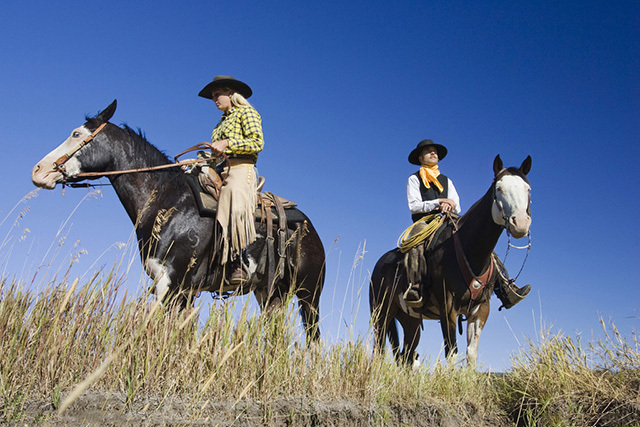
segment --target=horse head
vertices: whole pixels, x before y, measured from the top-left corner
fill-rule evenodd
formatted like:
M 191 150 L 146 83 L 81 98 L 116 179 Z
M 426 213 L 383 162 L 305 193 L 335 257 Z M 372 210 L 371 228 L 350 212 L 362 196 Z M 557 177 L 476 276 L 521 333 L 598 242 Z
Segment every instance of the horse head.
M 114 100 L 110 105 L 96 116 L 87 120 L 85 124 L 73 130 L 68 138 L 35 165 L 32 171 L 32 181 L 36 186 L 47 189 L 54 189 L 57 183 L 76 181 L 75 176 L 80 173 L 86 170 L 81 159 L 82 155 L 87 149 L 85 148 L 89 142 L 95 138 L 98 139 L 102 137 L 99 133 L 104 127 L 115 112 L 118 100 Z
M 530 155 L 525 159 L 519 168 L 512 167 L 504 168 L 503 163 L 499 155 L 496 155 L 493 166 L 494 172 L 492 216 L 495 223 L 506 228 L 509 233 L 516 238 L 520 238 L 528 235 L 531 223 L 530 208 L 530 184 L 526 176 L 530 170 L 532 161 Z

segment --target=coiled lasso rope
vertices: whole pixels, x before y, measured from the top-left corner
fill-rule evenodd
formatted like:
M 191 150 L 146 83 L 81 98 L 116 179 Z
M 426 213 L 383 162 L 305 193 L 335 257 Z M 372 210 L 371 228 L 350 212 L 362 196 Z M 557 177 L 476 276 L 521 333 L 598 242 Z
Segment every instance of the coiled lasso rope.
M 397 244 L 402 253 L 406 253 L 412 248 L 420 243 L 430 236 L 440 226 L 444 219 L 444 215 L 437 213 L 433 213 L 425 216 L 415 222 L 404 231 L 398 239 Z M 412 231 L 415 227 L 422 223 L 426 224 L 423 229 L 412 235 Z

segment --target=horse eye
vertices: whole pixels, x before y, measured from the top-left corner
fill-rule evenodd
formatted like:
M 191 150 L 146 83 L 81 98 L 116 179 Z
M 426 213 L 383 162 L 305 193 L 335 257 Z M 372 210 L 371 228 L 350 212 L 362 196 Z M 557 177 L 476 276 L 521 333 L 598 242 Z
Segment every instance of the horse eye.
M 72 135 L 72 137 L 77 138 L 80 136 L 80 133 L 76 131 L 77 132 L 73 132 Z

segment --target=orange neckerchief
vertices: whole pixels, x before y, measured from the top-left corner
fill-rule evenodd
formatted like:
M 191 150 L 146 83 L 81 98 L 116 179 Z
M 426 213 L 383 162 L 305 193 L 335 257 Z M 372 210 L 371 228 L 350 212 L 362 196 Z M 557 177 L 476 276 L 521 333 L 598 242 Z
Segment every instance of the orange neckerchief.
M 430 188 L 430 182 L 434 184 L 439 190 L 441 192 L 443 191 L 443 187 L 437 178 L 440 174 L 439 170 L 438 165 L 428 167 L 430 166 L 422 166 L 419 171 L 419 174 L 422 181 L 426 188 Z

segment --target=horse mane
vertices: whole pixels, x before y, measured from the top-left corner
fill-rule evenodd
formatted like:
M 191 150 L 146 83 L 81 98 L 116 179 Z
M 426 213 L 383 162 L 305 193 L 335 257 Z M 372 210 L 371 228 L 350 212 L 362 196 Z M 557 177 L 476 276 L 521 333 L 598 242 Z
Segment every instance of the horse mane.
M 146 159 L 154 164 L 161 164 L 172 163 L 172 160 L 162 151 L 148 141 L 143 131 L 138 127 L 136 131 L 125 123 L 118 127 L 125 132 L 134 142 L 133 146 L 137 152 L 138 157 Z M 95 118 L 86 118 L 89 128 L 96 128 L 102 123 Z
M 148 141 L 143 131 L 139 128 L 135 130 L 130 127 L 126 124 L 122 124 L 121 128 L 133 139 L 136 141 L 135 147 L 140 150 L 141 154 L 147 158 L 151 159 L 160 163 L 168 163 L 173 162 L 166 154 Z

